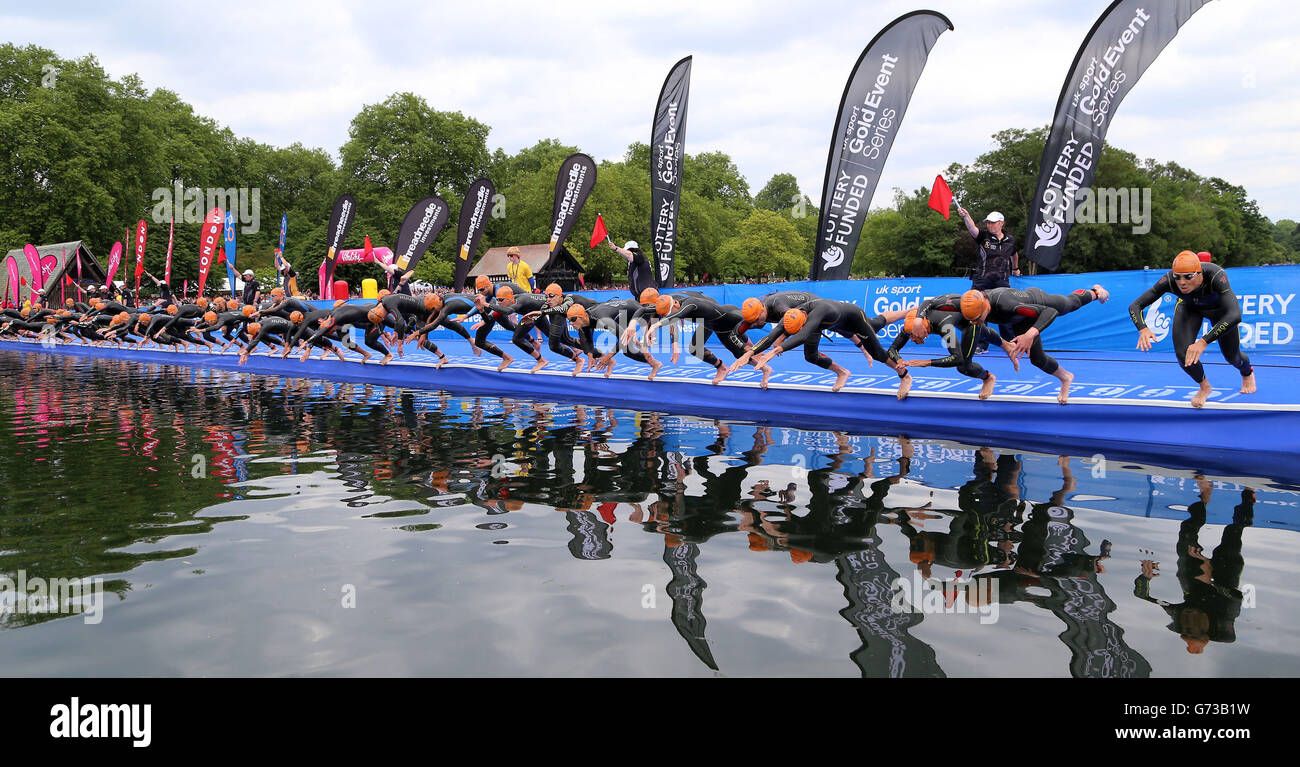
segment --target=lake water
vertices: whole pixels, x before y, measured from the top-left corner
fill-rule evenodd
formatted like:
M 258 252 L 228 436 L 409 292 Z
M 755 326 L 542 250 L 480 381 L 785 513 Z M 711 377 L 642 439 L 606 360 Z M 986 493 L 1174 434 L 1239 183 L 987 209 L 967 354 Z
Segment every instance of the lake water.
M 548 403 L 0 351 L 0 675 L 1020 676 L 1298 676 L 1300 494 L 1294 486 L 1245 477 L 1197 477 L 1176 467 L 1125 466 L 1073 455 L 1043 455 L 905 437 L 801 430 L 581 405 Z M 87 585 L 89 596 L 54 613 L 38 589 L 63 580 Z

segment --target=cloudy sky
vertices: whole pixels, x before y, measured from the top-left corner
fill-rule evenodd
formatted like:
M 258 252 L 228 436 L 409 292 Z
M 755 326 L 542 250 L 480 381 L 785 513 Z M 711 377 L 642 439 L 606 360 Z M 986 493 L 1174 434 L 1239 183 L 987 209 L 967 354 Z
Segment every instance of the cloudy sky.
M 551 136 L 602 159 L 618 159 L 631 141 L 648 141 L 654 99 L 671 64 L 686 54 L 695 55 L 686 150 L 729 152 L 756 193 L 775 172 L 793 172 L 805 193 L 819 197 L 834 114 L 850 69 L 865 45 L 889 20 L 918 7 L 914 0 L 871 2 L 741 2 L 737 0 L 659 0 L 655 2 L 393 2 L 381 0 L 336 5 L 322 0 L 233 0 L 211 4 L 134 2 L 20 3 L 1 0 L 0 33 L 11 42 L 49 47 L 65 58 L 94 54 L 113 78 L 137 72 L 149 88 L 166 87 L 240 135 L 280 146 L 299 141 L 337 154 L 354 113 L 396 91 L 414 91 L 439 110 L 459 110 L 490 125 L 489 147 L 514 151 Z M 1214 0 L 1193 17 L 1124 101 L 1107 137 L 1116 146 L 1244 185 L 1270 219 L 1300 217 L 1300 36 L 1292 22 L 1294 4 L 1283 0 Z M 924 187 L 948 162 L 968 162 L 990 147 L 994 131 L 1047 124 L 1075 50 L 1108 1 L 964 0 L 927 5 L 948 15 L 956 29 L 940 37 L 914 95 L 876 195 L 876 205 L 889 203 L 889 189 Z

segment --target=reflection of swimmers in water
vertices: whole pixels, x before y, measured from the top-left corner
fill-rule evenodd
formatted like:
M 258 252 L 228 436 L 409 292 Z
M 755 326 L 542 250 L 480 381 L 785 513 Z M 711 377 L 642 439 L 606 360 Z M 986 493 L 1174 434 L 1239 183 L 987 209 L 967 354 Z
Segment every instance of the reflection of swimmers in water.
M 1081 529 L 1073 525 L 1074 512 L 1063 504 L 1076 485 L 1067 459 L 1061 459 L 1062 485 L 1047 502 L 1032 504 L 1023 527 L 1014 570 L 1004 570 L 976 577 L 996 579 L 997 590 L 978 589 L 978 593 L 990 593 L 1001 605 L 1021 601 L 1048 609 L 1066 625 L 1059 638 L 1071 651 L 1070 671 L 1074 677 L 1147 677 L 1150 672 L 1149 662 L 1125 643 L 1122 629 L 1108 618 L 1117 606 L 1104 592 L 1097 575 L 1105 572 L 1103 563 L 1110 555 L 1111 542 L 1102 541 L 1098 555 L 1088 553 L 1089 540 Z M 1019 498 L 1015 481 L 1007 485 L 1009 495 Z
M 1190 654 L 1201 654 L 1210 641 L 1229 643 L 1235 641 L 1235 619 L 1239 616 L 1243 600 L 1240 583 L 1244 562 L 1241 551 L 1243 530 L 1253 523 L 1254 491 L 1248 487 L 1241 491 L 1241 503 L 1234 508 L 1232 523 L 1225 527 L 1219 544 L 1210 558 L 1206 559 L 1198 539 L 1206 520 L 1206 508 L 1212 497 L 1212 483 L 1198 476 L 1200 499 L 1188 508 L 1189 517 L 1180 527 L 1177 549 L 1177 578 L 1183 593 L 1183 601 L 1178 605 L 1150 596 L 1151 580 L 1160 575 L 1158 562 L 1143 559 L 1141 573 L 1135 581 L 1135 596 L 1159 605 L 1174 619 L 1168 628 L 1181 636 Z

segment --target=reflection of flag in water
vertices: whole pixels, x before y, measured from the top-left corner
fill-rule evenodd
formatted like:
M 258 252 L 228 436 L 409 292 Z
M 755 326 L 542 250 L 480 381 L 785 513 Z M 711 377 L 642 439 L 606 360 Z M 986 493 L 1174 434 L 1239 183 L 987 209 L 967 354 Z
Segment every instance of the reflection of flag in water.
M 578 559 L 589 560 L 609 559 L 612 552 L 612 543 L 608 540 L 609 526 L 587 511 L 574 510 L 566 512 L 567 528 L 572 536 L 568 546 L 574 557 Z
M 682 542 L 677 545 L 665 545 L 663 560 L 673 574 L 666 590 L 673 603 L 671 617 L 674 626 L 697 657 L 713 670 L 719 670 L 705 637 L 707 624 L 702 608 L 702 593 L 708 584 L 698 575 L 696 561 L 699 550 L 696 544 Z
M 894 594 L 893 584 L 900 578 L 885 559 L 880 549 L 880 539 L 873 535 L 867 548 L 836 557 L 837 578 L 849 603 L 840 613 L 856 630 L 862 642 L 861 647 L 849 655 L 864 677 L 946 677 L 937 662 L 933 648 L 908 633 L 921 622 L 923 615 L 911 612 L 895 612 L 892 606 Z
M 203 440 L 211 446 L 216 457 L 212 461 L 212 466 L 209 473 L 215 476 L 227 479 L 233 477 L 233 460 L 235 453 L 231 446 L 231 434 L 224 430 L 207 426 L 205 436 Z
M 247 466 L 248 456 L 245 455 L 244 446 L 246 442 L 246 437 L 235 432 L 232 437 L 233 464 L 235 475 L 235 479 L 240 482 L 246 481 L 248 477 L 248 470 Z

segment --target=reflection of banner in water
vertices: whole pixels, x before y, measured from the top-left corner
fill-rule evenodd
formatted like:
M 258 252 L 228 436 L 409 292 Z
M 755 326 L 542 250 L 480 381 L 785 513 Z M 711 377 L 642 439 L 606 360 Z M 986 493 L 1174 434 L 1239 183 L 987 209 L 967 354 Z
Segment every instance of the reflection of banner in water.
M 672 602 L 671 621 L 696 656 L 715 672 L 718 668 L 705 637 L 707 622 L 702 610 L 702 594 L 708 585 L 698 574 L 696 559 L 700 550 L 696 544 L 683 542 L 675 546 L 665 544 L 663 560 L 674 575 L 665 589 Z
M 613 544 L 609 541 L 609 525 L 599 519 L 589 511 L 572 510 L 566 512 L 567 530 L 572 536 L 568 545 L 571 554 L 577 559 L 588 560 L 610 559 Z
M 893 585 L 899 576 L 887 562 L 880 547 L 881 539 L 873 534 L 866 548 L 836 558 L 837 576 L 849 605 L 838 612 L 857 630 L 863 645 L 850 656 L 865 677 L 945 677 L 944 671 L 938 665 L 934 649 L 909 633 L 924 618 L 920 613 L 894 611 L 891 604 L 894 594 Z
M 214 427 L 204 427 L 205 435 L 203 441 L 210 445 L 215 455 L 209 473 L 218 477 L 229 479 L 233 476 L 233 461 L 235 453 L 231 446 L 232 435 L 228 431 Z

